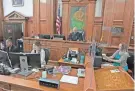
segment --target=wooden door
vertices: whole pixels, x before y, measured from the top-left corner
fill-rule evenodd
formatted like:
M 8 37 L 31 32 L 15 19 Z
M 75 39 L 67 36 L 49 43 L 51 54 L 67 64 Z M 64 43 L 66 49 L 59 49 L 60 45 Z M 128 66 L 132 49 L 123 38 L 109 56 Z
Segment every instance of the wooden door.
M 7 38 L 12 37 L 14 45 L 15 43 L 16 45 L 16 40 L 20 38 L 21 37 L 22 29 L 22 23 L 4 23 L 4 28 L 3 35 L 5 39 L 9 39 Z

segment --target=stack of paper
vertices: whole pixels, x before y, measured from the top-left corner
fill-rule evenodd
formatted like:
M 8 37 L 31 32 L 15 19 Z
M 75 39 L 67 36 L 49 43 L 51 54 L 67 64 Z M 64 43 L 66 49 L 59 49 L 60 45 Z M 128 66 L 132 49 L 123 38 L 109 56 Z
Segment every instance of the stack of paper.
M 78 84 L 78 77 L 71 76 L 65 75 L 63 75 L 60 81 L 63 82 L 74 84 Z
M 110 70 L 112 74 L 113 73 L 121 72 L 117 69 L 113 69 L 115 70 Z

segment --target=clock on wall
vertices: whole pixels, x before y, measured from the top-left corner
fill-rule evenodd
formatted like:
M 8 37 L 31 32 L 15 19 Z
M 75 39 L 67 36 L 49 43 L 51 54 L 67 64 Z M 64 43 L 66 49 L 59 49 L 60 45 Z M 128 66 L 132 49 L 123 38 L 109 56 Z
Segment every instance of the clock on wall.
M 24 0 L 12 0 L 12 5 L 15 7 L 20 7 L 24 5 Z

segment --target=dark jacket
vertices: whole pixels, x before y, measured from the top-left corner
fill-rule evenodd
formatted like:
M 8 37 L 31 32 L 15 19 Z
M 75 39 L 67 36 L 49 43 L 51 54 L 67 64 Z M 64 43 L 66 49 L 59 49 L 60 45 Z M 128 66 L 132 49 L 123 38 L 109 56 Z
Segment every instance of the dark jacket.
M 79 40 L 80 33 L 78 32 L 74 32 L 70 33 L 70 34 L 68 38 L 68 40 L 75 41 Z
M 18 50 L 16 46 L 12 45 L 12 47 L 10 49 L 9 47 L 4 49 L 4 51 L 9 52 L 18 52 Z

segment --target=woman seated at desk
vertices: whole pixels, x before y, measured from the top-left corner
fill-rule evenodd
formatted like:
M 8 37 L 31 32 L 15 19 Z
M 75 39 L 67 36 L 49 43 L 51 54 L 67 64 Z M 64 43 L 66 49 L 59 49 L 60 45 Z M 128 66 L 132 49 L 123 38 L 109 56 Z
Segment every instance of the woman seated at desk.
M 122 66 L 125 71 L 128 71 L 127 60 L 127 59 L 129 56 L 127 45 L 123 44 L 119 44 L 119 50 L 116 51 L 112 56 L 108 57 L 105 55 L 103 55 L 103 59 L 104 59 L 110 62 L 113 62 L 113 66 Z
M 45 57 L 45 53 L 44 49 L 41 48 L 41 45 L 39 41 L 36 41 L 33 45 L 33 51 L 32 49 L 31 53 L 40 53 L 40 56 L 41 60 L 40 58 L 41 63 L 41 67 L 44 67 L 46 64 Z

